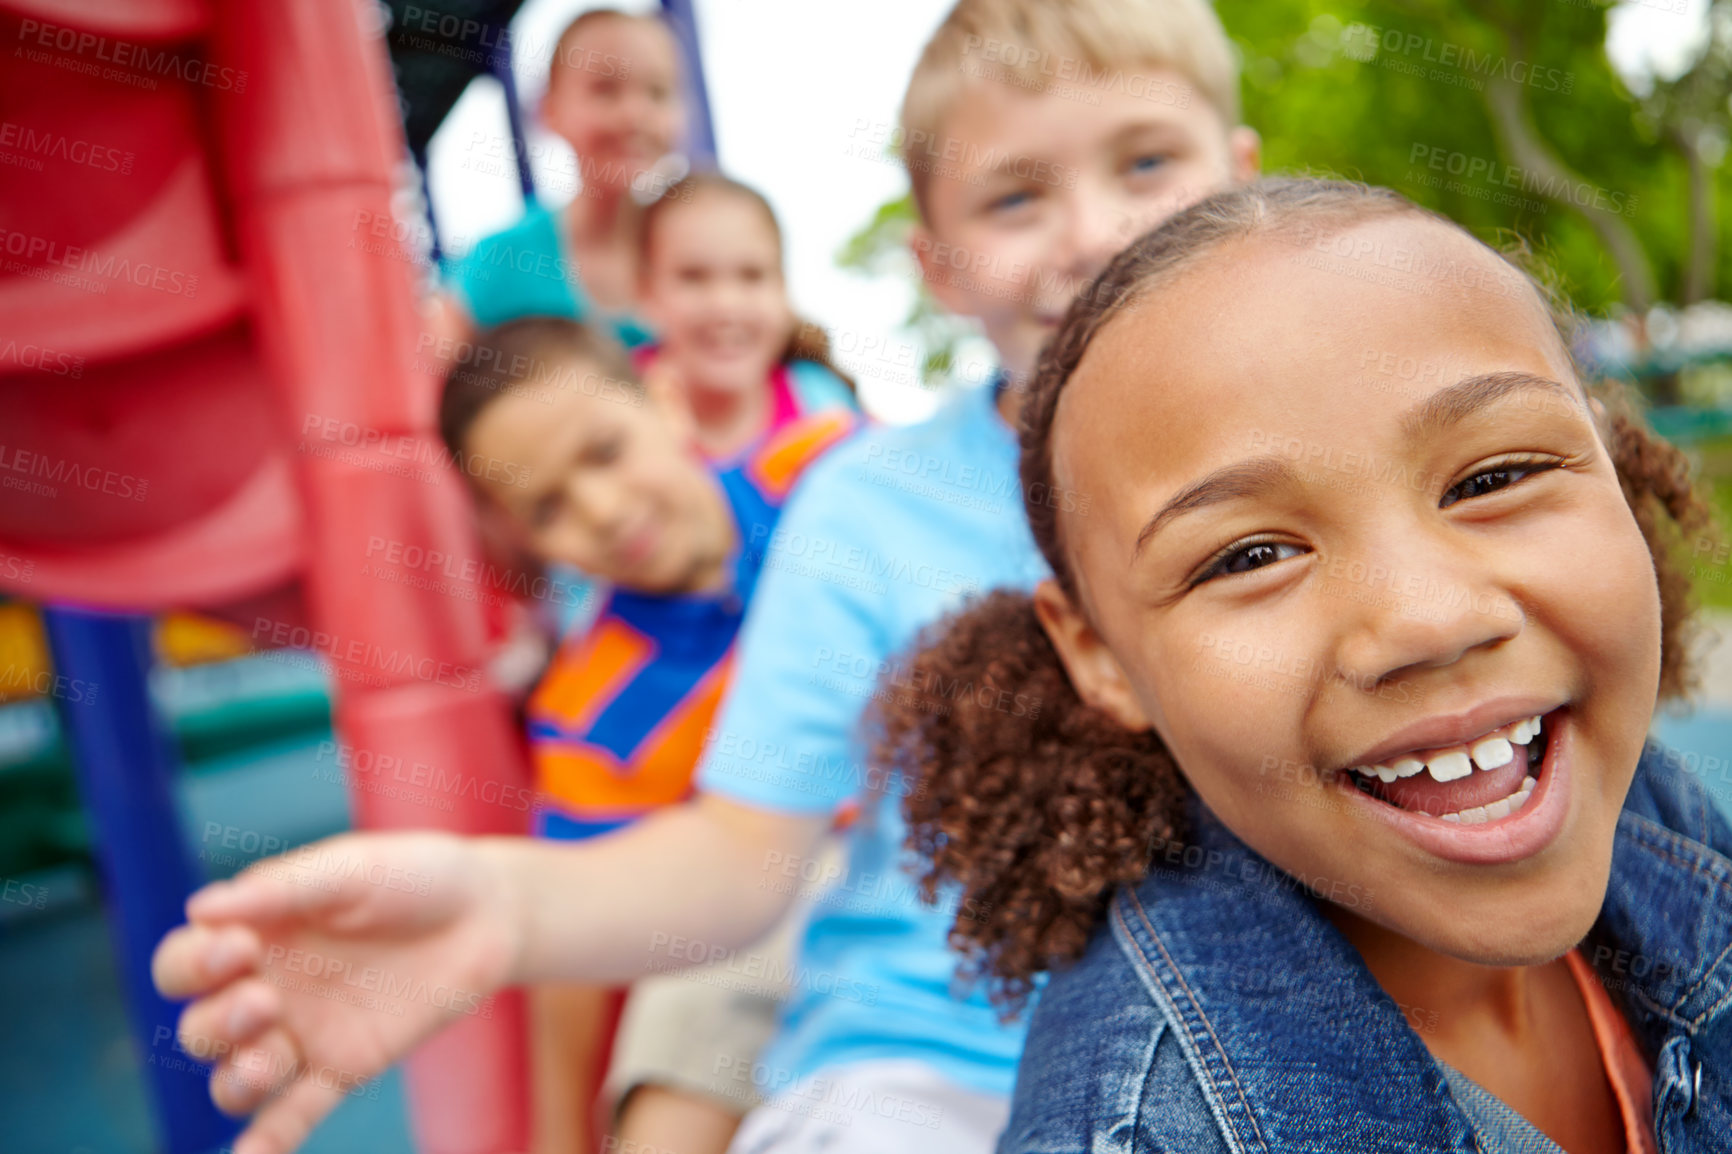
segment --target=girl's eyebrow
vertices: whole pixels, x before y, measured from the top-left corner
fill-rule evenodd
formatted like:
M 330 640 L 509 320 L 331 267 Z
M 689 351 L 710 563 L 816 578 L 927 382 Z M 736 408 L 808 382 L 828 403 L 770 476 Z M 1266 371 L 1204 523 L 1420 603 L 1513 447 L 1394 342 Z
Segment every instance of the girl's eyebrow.
M 1218 469 L 1173 495 L 1145 524 L 1138 536 L 1133 552 L 1133 563 L 1156 532 L 1173 518 L 1220 502 L 1253 495 L 1294 481 L 1296 476 L 1291 464 L 1282 456 L 1266 455 L 1248 459 Z
M 1452 427 L 1474 413 L 1515 392 L 1541 389 L 1551 397 L 1563 398 L 1573 412 L 1580 413 L 1580 404 L 1573 390 L 1552 379 L 1525 372 L 1503 371 L 1469 376 L 1433 394 L 1409 410 L 1401 419 L 1402 431 L 1410 441 Z M 1135 541 L 1132 562 L 1137 560 L 1149 540 L 1169 521 L 1186 513 L 1229 500 L 1255 495 L 1296 480 L 1295 472 L 1286 457 L 1264 456 L 1245 460 L 1217 469 L 1175 494 L 1146 522 Z
M 1546 377 L 1519 371 L 1502 371 L 1469 376 L 1435 393 L 1409 410 L 1402 418 L 1401 427 L 1408 439 L 1416 440 L 1426 434 L 1443 431 L 1459 423 L 1473 413 L 1513 393 L 1531 389 L 1544 391 L 1566 401 L 1571 409 L 1580 414 L 1580 405 L 1573 391 L 1561 383 Z

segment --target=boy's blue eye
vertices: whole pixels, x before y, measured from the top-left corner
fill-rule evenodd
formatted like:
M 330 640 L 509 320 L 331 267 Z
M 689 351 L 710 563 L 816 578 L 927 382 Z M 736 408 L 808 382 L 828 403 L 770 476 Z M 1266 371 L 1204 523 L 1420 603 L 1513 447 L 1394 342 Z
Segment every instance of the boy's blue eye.
M 1032 200 L 1032 194 L 1027 190 L 1018 190 L 990 202 L 988 206 L 989 211 L 997 212 L 1019 207 L 1023 204 Z
M 1282 542 L 1262 541 L 1228 547 L 1228 551 L 1218 556 L 1199 576 L 1195 583 L 1200 584 L 1216 577 L 1250 572 L 1307 552 L 1303 546 Z
M 1504 462 L 1492 468 L 1483 470 L 1450 487 L 1444 494 L 1440 502 L 1440 508 L 1447 508 L 1462 499 L 1471 499 L 1508 487 L 1535 473 L 1556 467 L 1557 462 L 1537 459 Z

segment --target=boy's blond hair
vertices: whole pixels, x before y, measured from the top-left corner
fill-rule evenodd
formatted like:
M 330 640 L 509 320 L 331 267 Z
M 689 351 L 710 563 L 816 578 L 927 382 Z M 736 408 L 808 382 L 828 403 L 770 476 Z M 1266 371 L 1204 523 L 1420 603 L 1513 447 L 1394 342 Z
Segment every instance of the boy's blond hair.
M 1238 66 L 1225 32 L 1208 0 L 958 0 L 923 50 L 909 83 L 901 113 L 900 148 L 917 203 L 925 214 L 925 193 L 931 166 L 925 158 L 943 148 L 939 130 L 961 92 L 972 79 L 993 80 L 1033 91 L 1072 88 L 1084 102 L 1090 93 L 1127 89 L 1161 101 L 1164 90 L 1136 70 L 1168 69 L 1184 78 L 1210 102 L 1229 128 L 1239 123 Z

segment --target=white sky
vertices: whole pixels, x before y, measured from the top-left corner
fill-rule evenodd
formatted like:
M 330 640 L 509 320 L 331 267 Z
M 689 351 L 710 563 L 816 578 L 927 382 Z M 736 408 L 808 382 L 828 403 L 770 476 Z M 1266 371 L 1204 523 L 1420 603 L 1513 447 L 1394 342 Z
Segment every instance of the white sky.
M 1654 76 L 1669 80 L 1681 75 L 1701 51 L 1708 36 L 1708 0 L 1626 0 L 1610 12 L 1607 50 L 1613 64 L 1635 91 L 1644 93 L 1649 90 L 1649 77 Z
M 898 329 L 912 302 L 912 272 L 866 277 L 837 269 L 834 255 L 879 204 L 906 189 L 904 173 L 864 133 L 892 125 L 916 55 L 953 0 L 695 0 L 720 161 L 726 173 L 761 190 L 777 210 L 785 235 L 790 290 L 796 310 L 830 329 L 841 361 L 861 378 L 863 401 L 886 420 L 917 420 L 935 408 L 937 397 L 904 381 L 918 356 Z M 455 252 L 514 220 L 521 209 L 500 86 L 488 77 L 472 83 L 432 142 L 428 163 L 443 242 Z M 1626 0 L 1611 13 L 1608 52 L 1621 72 L 1640 90 L 1650 74 L 1673 76 L 1684 67 L 1705 38 L 1707 0 Z M 595 5 L 591 0 L 528 0 L 513 23 L 518 89 L 531 118 L 530 149 L 546 200 L 563 202 L 572 192 L 570 151 L 560 140 L 533 126 L 533 109 L 545 80 L 546 62 L 534 49 L 551 43 L 572 15 Z M 989 354 L 983 342 L 970 342 L 963 359 L 975 362 Z M 615 0 L 617 7 L 647 10 L 659 6 L 642 0 Z M 860 349 L 887 349 L 883 355 L 860 355 Z M 981 380 L 978 362 L 966 375 Z

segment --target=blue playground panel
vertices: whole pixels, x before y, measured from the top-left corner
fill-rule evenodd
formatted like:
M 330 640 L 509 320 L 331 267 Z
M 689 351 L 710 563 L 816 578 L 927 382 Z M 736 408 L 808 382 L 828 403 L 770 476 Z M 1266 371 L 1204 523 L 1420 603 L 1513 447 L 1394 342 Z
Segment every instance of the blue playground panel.
M 150 1077 L 176 1079 L 203 1096 L 205 1070 L 187 1065 L 169 1042 L 141 1053 L 130 1027 L 108 924 L 82 871 L 68 868 L 42 879 L 58 912 L 0 921 L 0 1021 L 7 1044 L 0 1048 L 0 1118 L 5 1118 L 4 1154 L 160 1154 L 147 1088 Z M 347 827 L 347 794 L 332 769 L 326 734 L 205 767 L 176 781 L 175 799 L 193 856 L 212 878 L 230 873 L 239 865 L 210 828 L 260 831 L 291 845 Z M 400 1076 L 393 1070 L 344 1103 L 302 1148 L 309 1154 L 413 1154 Z
M 1683 716 L 1658 715 L 1652 728 L 1653 735 L 1678 753 L 1685 772 L 1701 783 L 1715 799 L 1723 813 L 1732 821 L 1732 710 L 1700 709 Z

